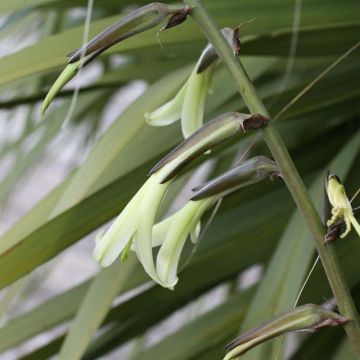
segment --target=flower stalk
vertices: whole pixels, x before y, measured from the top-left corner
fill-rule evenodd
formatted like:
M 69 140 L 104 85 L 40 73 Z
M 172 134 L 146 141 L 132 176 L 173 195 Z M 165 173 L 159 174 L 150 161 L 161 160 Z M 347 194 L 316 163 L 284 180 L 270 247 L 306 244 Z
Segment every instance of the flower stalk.
M 345 326 L 345 330 L 355 352 L 360 359 L 360 324 L 358 314 L 338 261 L 334 248 L 324 242 L 325 231 L 319 215 L 293 162 L 284 143 L 275 127 L 271 124 L 262 130 L 262 135 L 279 167 L 282 176 L 299 209 L 302 213 L 313 237 L 316 248 L 320 257 L 327 277 L 331 287 L 341 314 L 345 317 L 351 319 Z M 228 70 L 248 108 L 253 113 L 259 113 L 265 116 L 269 116 L 267 111 L 240 60 L 235 56 L 207 10 L 201 0 L 184 0 L 185 4 L 192 7 L 191 15 L 212 45 Z

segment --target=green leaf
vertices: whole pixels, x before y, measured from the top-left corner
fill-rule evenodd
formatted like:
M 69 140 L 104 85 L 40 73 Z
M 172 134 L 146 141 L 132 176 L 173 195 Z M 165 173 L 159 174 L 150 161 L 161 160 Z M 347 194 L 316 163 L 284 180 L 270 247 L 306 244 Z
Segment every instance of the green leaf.
M 59 357 L 61 359 L 80 359 L 91 341 L 93 336 L 108 312 L 114 299 L 122 290 L 127 279 L 131 274 L 132 270 L 136 263 L 136 258 L 131 258 L 124 264 L 119 261 L 115 262 L 108 268 L 101 270 L 92 282 L 81 305 L 62 346 Z
M 162 359 L 170 348 L 172 353 L 171 358 L 174 360 L 181 360 L 193 358 L 210 348 L 218 344 L 228 341 L 233 335 L 237 328 L 237 324 L 241 322 L 245 316 L 253 294 L 252 289 L 233 296 L 223 304 L 217 307 L 213 310 L 201 316 L 183 327 L 182 328 L 159 343 L 137 354 L 137 358 L 152 360 Z

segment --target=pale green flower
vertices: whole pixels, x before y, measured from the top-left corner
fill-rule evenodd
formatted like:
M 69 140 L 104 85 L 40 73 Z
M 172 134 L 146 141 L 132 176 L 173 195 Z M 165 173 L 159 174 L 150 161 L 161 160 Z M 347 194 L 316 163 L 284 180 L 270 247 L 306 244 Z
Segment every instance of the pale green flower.
M 181 127 L 184 138 L 188 137 L 202 126 L 203 121 L 206 96 L 209 91 L 214 65 L 210 65 L 207 69 L 200 73 L 198 73 L 198 64 L 197 64 L 186 82 L 174 98 L 153 112 L 145 114 L 146 121 L 153 126 L 164 126 L 169 125 L 181 119 Z
M 159 172 L 151 176 L 148 180 L 128 204 L 109 229 L 104 236 L 99 235 L 96 240 L 96 246 L 94 252 L 95 259 L 104 267 L 108 266 L 118 258 L 132 242 L 131 247 L 136 253 L 145 270 L 152 279 L 163 286 L 172 289 L 177 282 L 177 271 L 180 255 L 186 240 L 190 236 L 195 243 L 200 230 L 200 220 L 203 214 L 214 202 L 214 198 L 197 201 L 190 201 L 177 212 L 154 226 L 157 210 L 172 180 L 162 184 L 158 183 L 163 173 Z M 160 246 L 155 266 L 152 249 L 156 246 Z
M 319 306 L 312 304 L 306 304 L 276 317 L 256 327 L 249 330 L 241 335 L 236 339 L 226 345 L 227 353 L 223 360 L 233 360 L 238 359 L 247 352 L 254 347 L 271 340 L 277 337 L 291 332 L 302 331 L 307 331 L 312 332 L 324 327 L 333 327 L 345 325 L 349 320 L 342 316 L 334 312 L 325 309 Z
M 168 19 L 166 25 L 159 31 L 163 31 L 178 25 L 185 21 L 190 11 L 190 6 L 171 5 L 154 2 L 134 10 L 104 30 L 88 42 L 68 55 L 68 64 L 54 84 L 45 99 L 41 111 L 43 115 L 51 103 L 64 86 L 76 75 L 79 69 L 86 66 L 94 60 L 105 51 L 118 43 L 154 27 L 161 23 L 164 19 Z
M 120 256 L 125 261 L 130 249 L 135 251 L 139 260 L 150 277 L 162 286 L 173 289 L 178 280 L 177 275 L 179 259 L 186 240 L 190 236 L 195 243 L 200 230 L 200 220 L 205 211 L 213 205 L 218 197 L 218 195 L 196 201 L 190 201 L 177 212 L 166 219 L 155 225 L 157 213 L 163 199 L 176 174 L 189 162 L 197 156 L 225 140 L 248 129 L 257 129 L 266 125 L 268 119 L 258 115 L 249 115 L 231 112 L 224 114 L 210 121 L 198 131 L 171 152 L 152 169 L 150 177 L 123 210 L 104 235 L 98 235 L 93 257 L 103 266 L 108 266 Z M 153 246 L 160 246 L 155 265 Z
M 165 166 L 163 171 L 151 176 L 127 205 L 114 222 L 104 236 L 97 238 L 94 253 L 94 258 L 104 267 L 111 265 L 127 247 L 130 241 L 133 243 L 137 255 L 145 270 L 152 279 L 164 286 L 167 285 L 162 283 L 157 275 L 154 263 L 152 248 L 152 230 L 158 208 L 171 182 L 170 180 L 164 184 L 160 184 L 162 173 L 167 170 Z
M 205 104 L 207 94 L 210 90 L 212 77 L 215 65 L 218 58 L 213 46 L 209 44 L 204 49 L 197 63 L 186 82 L 172 100 L 171 100 L 152 112 L 145 114 L 145 118 L 148 123 L 153 126 L 167 126 L 181 119 L 181 127 L 184 138 L 188 137 L 202 126 L 203 122 Z M 236 33 L 233 29 L 227 28 L 223 28 L 222 32 L 228 42 L 232 47 L 236 42 Z
M 156 262 L 156 270 L 161 282 L 166 284 L 171 290 L 175 286 L 178 280 L 177 273 L 181 253 L 186 241 L 189 236 L 193 243 L 196 243 L 199 237 L 201 227 L 200 220 L 206 210 L 215 205 L 216 197 L 198 201 L 190 201 L 176 213 L 154 226 L 153 231 L 153 246 L 160 246 Z

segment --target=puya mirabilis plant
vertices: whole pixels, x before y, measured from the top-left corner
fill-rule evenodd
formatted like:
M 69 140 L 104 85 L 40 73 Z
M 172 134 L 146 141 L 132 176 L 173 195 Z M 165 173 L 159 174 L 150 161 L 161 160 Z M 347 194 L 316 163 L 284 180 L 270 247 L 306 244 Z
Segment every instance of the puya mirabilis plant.
M 196 241 L 201 216 L 220 197 L 236 188 L 244 186 L 243 177 L 230 172 L 203 189 L 177 213 L 155 225 L 157 211 L 174 176 L 191 160 L 230 136 L 251 128 L 261 128 L 265 139 L 276 161 L 280 171 L 276 171 L 285 181 L 298 206 L 303 213 L 315 240 L 317 248 L 342 315 L 351 320 L 345 326 L 349 337 L 355 350 L 360 354 L 360 331 L 357 314 L 353 302 L 338 265 L 333 249 L 324 246 L 324 231 L 317 213 L 281 138 L 271 123 L 265 127 L 268 122 L 268 114 L 245 71 L 234 55 L 239 55 L 238 31 L 234 30 L 218 30 L 201 2 L 196 0 L 185 0 L 185 7 L 171 7 L 156 3 L 141 8 L 105 31 L 83 47 L 70 55 L 69 64 L 55 83 L 44 102 L 42 109 L 43 113 L 58 92 L 77 73 L 78 69 L 86 65 L 107 49 L 116 43 L 159 24 L 166 17 L 171 16 L 166 28 L 172 27 L 184 21 L 189 13 L 198 22 L 210 42 L 203 52 L 188 80 L 174 99 L 154 112 L 146 115 L 148 122 L 153 125 L 166 125 L 181 118 L 183 134 L 188 139 L 171 153 L 152 170 L 150 177 L 118 217 L 105 235 L 98 237 L 94 254 L 96 259 L 105 267 L 120 257 L 125 260 L 131 248 L 135 251 L 145 270 L 151 278 L 164 287 L 173 288 L 178 280 L 177 275 L 178 262 L 184 243 L 189 235 Z M 218 58 L 225 63 L 251 112 L 263 115 L 226 114 L 196 131 L 202 124 L 202 119 L 205 103 L 205 96 L 210 84 L 212 69 Z M 246 174 L 249 183 L 258 181 L 261 170 L 254 175 L 253 168 Z M 153 246 L 161 246 L 155 263 L 152 250 Z M 234 118 L 229 122 L 223 121 L 226 117 Z
M 249 129 L 257 129 L 265 126 L 269 122 L 266 117 L 259 115 L 247 115 L 233 112 L 222 115 L 202 126 L 205 101 L 205 96 L 208 90 L 213 67 L 218 59 L 217 53 L 209 43 L 203 51 L 193 71 L 175 99 L 164 105 L 154 112 L 145 116 L 151 125 L 165 125 L 181 118 L 183 134 L 187 141 L 181 144 L 152 169 L 149 178 L 105 234 L 97 235 L 94 256 L 102 266 L 108 266 L 120 256 L 122 260 L 126 259 L 131 249 L 135 250 L 138 258 L 149 276 L 164 287 L 173 288 L 177 281 L 177 267 L 182 248 L 188 235 L 195 241 L 199 230 L 199 224 L 202 214 L 222 196 L 234 189 L 257 182 L 275 172 L 276 165 L 270 160 L 266 163 L 263 157 L 234 170 L 239 173 L 234 184 L 233 172 L 224 176 L 220 181 L 227 190 L 219 191 L 217 179 L 212 187 L 214 194 L 203 199 L 191 201 L 175 215 L 155 225 L 157 211 L 175 175 L 191 160 L 228 138 Z M 171 16 L 162 30 L 176 26 L 185 20 L 191 9 L 188 5 L 182 7 L 153 3 L 136 10 L 105 30 L 82 47 L 69 55 L 69 64 L 56 81 L 45 99 L 42 108 L 43 113 L 59 91 L 77 72 L 79 68 L 85 66 L 113 45 L 130 37 L 157 25 L 167 17 Z M 239 43 L 236 30 L 225 28 L 221 31 L 237 55 L 239 48 Z M 156 266 L 153 258 L 152 247 L 161 245 L 157 258 Z M 268 173 L 263 167 L 269 166 Z
M 360 320 L 353 300 L 338 261 L 334 248 L 324 241 L 325 237 L 325 230 L 320 217 L 298 172 L 292 160 L 284 143 L 275 127 L 270 123 L 262 132 L 263 137 L 280 169 L 281 175 L 298 207 L 302 213 L 311 233 L 330 285 L 341 313 L 344 317 L 352 319 L 344 325 L 346 332 L 355 353 L 360 357 Z M 214 21 L 201 0 L 184 0 L 184 3 L 192 8 L 191 15 L 216 51 L 220 59 L 224 63 L 245 103 L 251 112 L 269 116 L 268 112 L 257 92 L 241 62 L 233 53 Z

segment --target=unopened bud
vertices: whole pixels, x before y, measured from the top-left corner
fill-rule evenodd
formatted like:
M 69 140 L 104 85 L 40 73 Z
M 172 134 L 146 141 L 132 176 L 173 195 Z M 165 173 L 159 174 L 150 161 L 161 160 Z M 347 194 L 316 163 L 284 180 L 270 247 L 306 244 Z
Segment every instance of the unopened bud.
M 234 112 L 230 112 L 219 116 L 208 122 L 197 131 L 181 143 L 165 157 L 151 170 L 150 174 L 154 173 L 170 162 L 172 163 L 171 169 L 166 176 L 162 180 L 163 184 L 172 178 L 177 174 L 190 162 L 201 154 L 202 154 L 224 141 L 237 134 L 242 133 L 249 129 L 257 129 L 261 128 L 267 124 L 270 119 L 258 114 L 245 114 Z
M 270 177 L 280 177 L 279 169 L 274 161 L 264 156 L 257 156 L 246 161 L 221 175 L 194 189 L 193 190 L 195 193 L 190 200 L 198 200 L 217 195 L 223 195 L 223 196 L 236 190 L 259 182 Z
M 78 61 L 82 57 L 95 53 L 96 53 L 96 57 L 109 48 L 118 43 L 137 34 L 145 31 L 158 25 L 168 16 L 178 14 L 178 24 L 185 20 L 189 9 L 188 7 L 164 4 L 160 3 L 152 3 L 133 11 L 119 20 L 119 21 L 109 27 L 99 34 L 84 46 L 69 54 L 69 64 Z M 175 23 L 176 19 L 173 19 L 171 24 L 166 27 L 172 27 L 176 25 Z
M 344 317 L 331 311 L 326 310 L 314 304 L 308 304 L 297 308 L 246 332 L 226 346 L 228 352 L 224 358 L 224 360 L 230 360 L 238 357 L 254 347 L 266 341 L 287 333 L 295 331 L 305 330 L 312 332 L 326 326 L 343 326 L 348 321 Z

